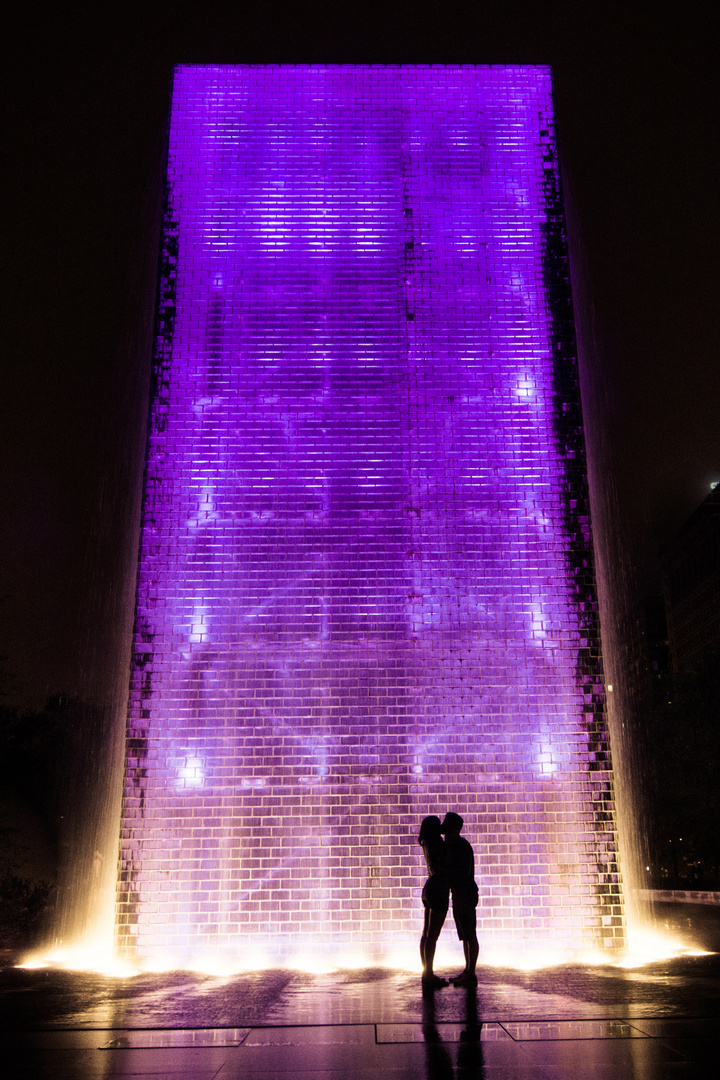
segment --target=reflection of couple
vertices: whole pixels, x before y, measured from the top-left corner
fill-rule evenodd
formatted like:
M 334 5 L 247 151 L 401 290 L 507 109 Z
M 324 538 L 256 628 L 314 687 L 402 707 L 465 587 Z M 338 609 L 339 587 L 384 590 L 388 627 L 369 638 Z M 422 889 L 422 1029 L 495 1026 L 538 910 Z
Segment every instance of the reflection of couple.
M 429 876 L 422 893 L 425 917 L 420 947 L 424 986 L 432 988 L 447 986 L 448 982 L 433 974 L 433 963 L 437 941 L 448 911 L 450 894 L 452 894 L 453 915 L 459 939 L 463 942 L 465 965 L 463 972 L 451 981 L 455 986 L 465 987 L 478 985 L 475 970 L 479 950 L 476 932 L 476 908 L 478 901 L 478 889 L 474 879 L 474 856 L 472 846 L 460 834 L 464 821 L 457 813 L 447 812 L 442 823 L 436 815 L 426 817 L 422 822 L 418 841 L 423 848 Z

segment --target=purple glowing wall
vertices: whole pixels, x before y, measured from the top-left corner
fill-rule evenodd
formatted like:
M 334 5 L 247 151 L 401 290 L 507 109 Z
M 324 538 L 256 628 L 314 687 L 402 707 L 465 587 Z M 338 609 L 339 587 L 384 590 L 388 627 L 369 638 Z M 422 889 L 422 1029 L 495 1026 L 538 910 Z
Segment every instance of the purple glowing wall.
M 573 949 L 620 942 L 622 925 L 580 413 L 548 70 L 542 67 L 180 67 L 174 80 L 157 346 L 138 586 L 118 909 L 119 948 L 126 954 L 169 952 L 179 959 L 260 948 L 269 959 L 351 947 L 375 957 L 418 938 L 423 870 L 415 837 L 421 816 L 457 809 L 476 851 L 480 889 L 479 934 L 483 947 L 533 944 Z

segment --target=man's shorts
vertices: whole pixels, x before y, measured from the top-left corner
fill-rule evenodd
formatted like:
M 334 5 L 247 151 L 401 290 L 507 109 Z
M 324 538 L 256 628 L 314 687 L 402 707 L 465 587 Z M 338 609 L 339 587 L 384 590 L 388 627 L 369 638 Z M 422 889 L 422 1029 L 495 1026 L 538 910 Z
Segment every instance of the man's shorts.
M 449 885 L 437 876 L 430 876 L 426 882 L 422 891 L 422 901 L 425 908 L 436 912 L 447 913 L 449 906 L 449 896 L 450 894 Z
M 472 890 L 455 891 L 453 895 L 453 915 L 459 939 L 463 941 L 472 940 L 476 935 L 476 909 L 479 895 L 475 886 Z
M 453 915 L 458 936 L 461 941 L 466 941 L 471 940 L 476 934 L 476 907 L 465 904 L 460 905 L 455 901 L 453 901 Z

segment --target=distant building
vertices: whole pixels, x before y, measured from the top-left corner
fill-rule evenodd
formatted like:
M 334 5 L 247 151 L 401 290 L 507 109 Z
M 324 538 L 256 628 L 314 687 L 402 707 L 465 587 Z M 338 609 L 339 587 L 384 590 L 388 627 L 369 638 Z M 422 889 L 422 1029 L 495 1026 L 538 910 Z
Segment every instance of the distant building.
M 664 562 L 664 586 L 670 654 L 675 671 L 699 665 L 720 647 L 720 487 L 716 487 L 688 519 L 667 549 Z

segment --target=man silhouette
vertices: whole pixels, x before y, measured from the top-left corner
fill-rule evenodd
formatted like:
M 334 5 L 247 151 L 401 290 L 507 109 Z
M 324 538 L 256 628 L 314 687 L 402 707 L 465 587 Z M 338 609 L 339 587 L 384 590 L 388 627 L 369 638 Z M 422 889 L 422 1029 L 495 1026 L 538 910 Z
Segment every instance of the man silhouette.
M 478 985 L 475 971 L 479 950 L 476 929 L 476 909 L 478 901 L 478 888 L 474 878 L 474 853 L 471 845 L 460 833 L 464 823 L 463 818 L 457 813 L 447 812 L 442 823 L 441 830 L 445 837 L 454 920 L 459 938 L 462 942 L 465 958 L 465 967 L 462 973 L 450 981 L 456 986 L 469 987 Z

